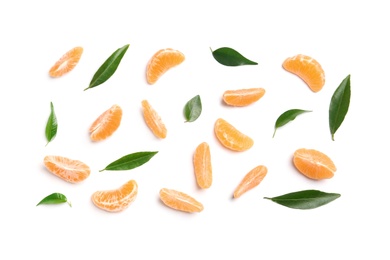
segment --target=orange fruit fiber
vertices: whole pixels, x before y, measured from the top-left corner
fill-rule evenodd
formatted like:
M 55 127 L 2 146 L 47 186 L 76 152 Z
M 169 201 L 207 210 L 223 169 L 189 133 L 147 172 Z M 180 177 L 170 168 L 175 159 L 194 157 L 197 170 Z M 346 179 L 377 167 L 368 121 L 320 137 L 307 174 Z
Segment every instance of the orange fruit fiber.
M 92 141 L 100 141 L 105 139 L 112 135 L 119 127 L 121 122 L 122 116 L 122 111 L 121 107 L 117 105 L 113 105 L 113 106 L 101 114 L 92 124 L 89 129 L 90 135 L 90 137 Z
M 146 77 L 148 84 L 152 84 L 156 83 L 159 78 L 169 70 L 174 67 L 182 63 L 185 59 L 184 54 L 177 50 L 170 48 L 165 48 L 167 49 L 162 49 L 156 52 L 149 61 L 147 65 L 146 72 Z
M 336 170 L 336 167 L 333 161 L 325 154 L 317 150 L 311 149 L 300 148 L 295 151 L 293 157 L 293 163 L 298 171 L 307 177 L 315 180 L 328 179 L 333 177 Z
M 231 150 L 236 151 L 244 151 L 250 149 L 254 143 L 253 139 L 246 135 L 241 132 L 227 121 L 221 118 L 216 120 L 214 127 L 214 131 L 217 138 L 223 146 Z
M 203 204 L 198 201 L 189 195 L 185 193 L 176 190 L 164 188 L 162 188 L 159 193 L 161 201 L 167 206 L 173 209 L 190 213 L 196 212 L 200 212 L 204 209 Z
M 204 143 L 199 144 L 196 149 L 194 154 L 193 161 L 195 175 L 198 186 L 203 189 L 206 189 L 210 187 L 212 183 L 212 170 L 211 157 L 209 145 L 205 142 L 202 142 Z
M 144 100 L 140 103 L 142 103 L 143 113 L 143 115 L 145 122 L 149 128 L 155 136 L 162 139 L 166 138 L 167 133 L 167 129 L 165 125 L 156 111 L 150 104 L 147 100 Z
M 52 173 L 58 177 L 68 182 L 73 183 L 78 183 L 86 179 L 90 174 L 90 170 L 89 166 L 82 162 L 78 160 L 74 160 L 66 157 L 60 156 L 48 155 L 44 157 L 44 164 L 48 171 Z
M 259 165 L 247 173 L 237 187 L 234 192 L 233 197 L 236 198 L 240 197 L 243 194 L 250 190 L 259 185 L 266 175 L 267 173 L 267 169 L 264 165 Z
M 138 186 L 135 180 L 130 180 L 118 188 L 114 189 L 108 190 L 97 191 L 93 193 L 91 198 L 94 205 L 103 210 L 110 212 L 119 212 L 124 210 L 130 206 L 136 198 L 138 193 Z
M 313 92 L 317 92 L 321 90 L 325 83 L 325 76 L 324 71 L 319 62 L 311 57 L 302 54 L 298 54 L 298 55 L 288 58 L 284 61 L 282 65 L 285 70 L 294 74 L 301 78 L 308 86 Z
M 83 52 L 83 48 L 81 47 L 74 47 L 74 48 L 65 53 L 50 69 L 48 74 L 52 77 L 60 77 L 65 74 L 73 70 L 78 63 L 81 57 Z
M 261 88 L 250 88 L 248 89 L 228 90 L 223 93 L 223 99 L 226 104 L 232 106 L 247 106 L 257 101 L 262 97 L 263 97 L 265 93 L 265 89 Z

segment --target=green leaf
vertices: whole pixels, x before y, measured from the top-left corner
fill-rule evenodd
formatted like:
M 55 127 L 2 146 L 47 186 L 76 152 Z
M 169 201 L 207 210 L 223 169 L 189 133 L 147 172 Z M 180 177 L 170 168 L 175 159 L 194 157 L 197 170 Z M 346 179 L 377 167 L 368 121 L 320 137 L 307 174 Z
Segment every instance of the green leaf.
M 100 67 L 94 75 L 89 85 L 90 86 L 83 90 L 86 90 L 95 87 L 105 82 L 106 81 L 114 74 L 118 67 L 129 46 L 129 44 L 123 46 L 123 47 L 118 49 L 114 52 L 111 55 Z
M 350 85 L 350 75 L 348 75 L 341 83 L 334 93 L 331 100 L 329 110 L 329 124 L 330 130 L 332 137 L 333 142 L 334 140 L 334 135 L 338 129 L 341 125 L 347 113 L 349 108 L 351 92 Z
M 184 113 L 186 120 L 186 122 L 192 122 L 196 120 L 200 115 L 202 111 L 202 105 L 201 100 L 199 95 L 197 95 L 187 102 L 184 108 Z
M 286 111 L 279 116 L 275 123 L 275 129 L 273 135 L 274 138 L 277 129 L 285 125 L 291 121 L 292 121 L 298 116 L 304 113 L 311 112 L 313 111 L 306 110 L 296 109 L 292 109 Z
M 50 103 L 51 111 L 49 117 L 47 121 L 45 132 L 47 143 L 46 145 L 54 139 L 57 133 L 57 131 L 58 125 L 56 115 L 54 109 L 53 103 L 52 102 Z
M 271 198 L 265 196 L 264 199 L 268 199 L 274 202 L 287 207 L 297 209 L 313 209 L 324 205 L 340 197 L 342 195 L 335 193 L 328 193 L 317 190 L 304 190 L 302 191 L 294 192 L 279 196 Z
M 110 170 L 114 171 L 121 170 L 128 170 L 136 168 L 144 164 L 150 160 L 156 153 L 157 155 L 157 151 L 155 152 L 138 152 L 126 155 L 111 163 L 101 170 L 98 172 L 101 172 L 105 170 Z
M 259 63 L 250 60 L 245 57 L 235 50 L 231 48 L 226 47 L 222 47 L 214 51 L 211 50 L 213 56 L 220 64 L 228 66 L 232 66 L 251 65 L 256 65 Z
M 68 201 L 66 196 L 60 193 L 52 193 L 41 200 L 36 206 L 43 204 L 59 204 L 67 202 L 70 207 L 72 206 L 70 202 Z

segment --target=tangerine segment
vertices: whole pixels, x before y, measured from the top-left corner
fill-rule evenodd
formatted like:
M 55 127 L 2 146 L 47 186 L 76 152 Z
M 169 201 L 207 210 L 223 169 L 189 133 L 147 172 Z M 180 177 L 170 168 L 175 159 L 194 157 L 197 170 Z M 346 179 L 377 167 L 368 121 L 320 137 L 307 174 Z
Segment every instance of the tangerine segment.
M 138 186 L 135 180 L 131 180 L 116 189 L 99 191 L 94 192 L 91 199 L 96 206 L 101 209 L 110 212 L 117 212 L 122 211 L 130 206 L 130 205 L 136 198 L 138 191 Z
M 163 139 L 166 138 L 167 132 L 166 125 L 162 122 L 161 118 L 147 100 L 144 100 L 140 103 L 142 103 L 143 111 L 143 115 L 145 122 L 150 129 L 156 137 Z
M 147 65 L 146 74 L 146 79 L 149 84 L 153 84 L 165 73 L 170 69 L 182 63 L 185 58 L 184 54 L 177 50 L 172 49 L 168 48 L 166 49 L 162 49 L 156 52 L 149 61 Z
M 173 209 L 177 210 L 191 213 L 196 212 L 201 212 L 203 209 L 203 205 L 192 197 L 185 193 L 176 190 L 164 188 L 162 189 L 161 189 L 159 194 L 160 196 L 161 201 L 167 206 Z
M 247 106 L 257 101 L 262 97 L 263 97 L 265 93 L 265 89 L 261 88 L 251 88 L 247 89 L 229 90 L 228 90 L 224 92 L 223 97 L 224 102 L 228 105 L 235 106 Z
M 225 120 L 220 118 L 215 121 L 214 130 L 217 138 L 221 143 L 225 147 L 234 151 L 244 151 L 250 149 L 254 143 L 253 139 L 246 135 L 241 132 L 232 125 Z
M 200 188 L 205 189 L 210 187 L 212 183 L 212 168 L 210 150 L 208 143 L 204 142 L 200 144 L 196 148 L 193 159 L 194 169 L 194 170 L 197 183 Z
M 83 48 L 81 47 L 74 47 L 74 48 L 65 53 L 51 68 L 49 71 L 49 75 L 52 77 L 59 77 L 69 72 L 74 69 L 74 68 L 78 63 L 80 59 L 83 52 Z
M 122 111 L 121 107 L 117 105 L 113 105 L 113 106 L 101 114 L 92 124 L 89 129 L 91 141 L 100 141 L 105 139 L 112 135 L 118 128 L 120 125 L 122 117 Z
M 328 156 L 321 152 L 313 149 L 308 149 L 303 148 L 297 149 L 294 153 L 293 158 L 293 162 L 298 171 L 307 177 L 315 180 L 328 179 L 333 177 L 336 170 L 336 167 L 334 163 Z
M 313 92 L 317 92 L 321 90 L 325 83 L 325 76 L 324 71 L 318 61 L 306 55 L 300 54 L 288 58 L 284 61 L 282 65 L 285 70 L 290 72 L 296 75 L 302 79 L 309 87 Z
M 267 173 L 267 169 L 264 165 L 259 165 L 247 173 L 242 180 L 235 190 L 233 196 L 235 198 L 237 198 L 248 191 L 259 185 L 266 175 Z
M 71 183 L 78 183 L 86 179 L 90 174 L 90 170 L 89 166 L 79 160 L 75 160 L 60 156 L 49 155 L 44 157 L 44 164 L 48 171 L 59 177 L 64 180 Z

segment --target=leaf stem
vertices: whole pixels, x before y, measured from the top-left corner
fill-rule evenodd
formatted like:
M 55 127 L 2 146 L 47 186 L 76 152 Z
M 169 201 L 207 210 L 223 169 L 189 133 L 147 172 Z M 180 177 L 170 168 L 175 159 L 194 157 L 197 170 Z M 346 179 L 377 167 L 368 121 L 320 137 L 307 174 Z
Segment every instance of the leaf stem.
M 276 128 L 275 128 L 272 138 L 274 138 L 274 137 L 276 133 Z
M 103 170 L 99 170 L 99 172 L 102 172 L 106 169 L 101 169 Z
M 67 201 L 68 204 L 71 208 L 72 206 L 72 205 L 70 201 Z

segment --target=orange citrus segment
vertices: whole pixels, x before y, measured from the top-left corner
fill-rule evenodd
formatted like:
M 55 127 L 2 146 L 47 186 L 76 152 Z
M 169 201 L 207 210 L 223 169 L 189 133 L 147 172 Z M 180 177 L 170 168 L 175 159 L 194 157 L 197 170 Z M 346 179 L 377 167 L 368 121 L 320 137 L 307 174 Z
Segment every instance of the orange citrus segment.
M 265 93 L 265 89 L 261 88 L 251 88 L 247 89 L 229 90 L 228 90 L 224 92 L 223 97 L 224 102 L 228 105 L 235 106 L 247 106 L 259 100 Z
M 146 74 L 146 79 L 149 84 L 153 84 L 165 73 L 170 69 L 182 63 L 185 58 L 184 54 L 177 50 L 172 49 L 168 48 L 166 49 L 162 49 L 155 53 L 149 61 L 147 65 Z
M 210 187 L 212 183 L 212 171 L 211 158 L 209 145 L 205 142 L 204 142 L 197 146 L 193 158 L 194 170 L 197 183 L 200 188 L 205 189 Z
M 90 174 L 90 168 L 84 163 L 80 161 L 71 159 L 65 157 L 59 156 L 49 155 L 44 157 L 44 164 L 48 171 L 59 177 L 64 180 L 71 183 L 78 183 L 86 179 Z
M 91 199 L 95 205 L 99 208 L 109 212 L 117 212 L 122 211 L 130 206 L 130 205 L 136 198 L 138 191 L 138 186 L 135 180 L 131 180 L 116 189 L 99 191 L 94 192 Z
M 248 191 L 259 185 L 266 175 L 267 173 L 267 168 L 261 165 L 256 167 L 247 173 L 242 180 L 235 190 L 233 196 L 235 198 L 237 198 Z
M 143 100 L 142 103 L 143 111 L 143 115 L 145 122 L 150 129 L 156 137 L 163 139 L 166 138 L 167 132 L 167 130 L 164 123 L 162 122 L 161 118 L 147 100 Z
M 101 114 L 92 124 L 89 129 L 91 141 L 100 141 L 105 139 L 112 135 L 118 128 L 120 125 L 122 117 L 122 111 L 121 107 L 117 105 L 113 105 L 113 106 Z
M 159 194 L 160 196 L 161 201 L 167 206 L 173 209 L 177 210 L 191 213 L 196 212 L 201 212 L 203 209 L 203 205 L 192 197 L 185 193 L 171 189 L 170 189 L 165 188 L 161 189 Z
M 243 151 L 247 150 L 252 147 L 254 143 L 253 139 L 246 135 L 241 132 L 232 125 L 225 120 L 221 118 L 217 119 L 214 126 L 214 130 L 217 138 L 221 143 L 225 147 L 234 151 Z
M 53 65 L 49 71 L 49 75 L 52 77 L 59 77 L 69 72 L 74 69 L 74 68 L 78 63 L 80 59 L 83 52 L 83 48 L 81 47 L 75 47 L 66 53 Z
M 284 61 L 282 65 L 285 70 L 294 74 L 301 78 L 309 87 L 313 92 L 317 92 L 321 90 L 325 83 L 325 78 L 324 71 L 319 63 L 314 59 L 306 55 L 299 54 L 288 58 Z
M 294 153 L 293 158 L 293 162 L 298 171 L 307 177 L 315 180 L 328 179 L 333 177 L 336 170 L 336 166 L 333 162 L 328 156 L 321 152 L 313 149 L 308 149 L 303 148 L 297 149 Z

